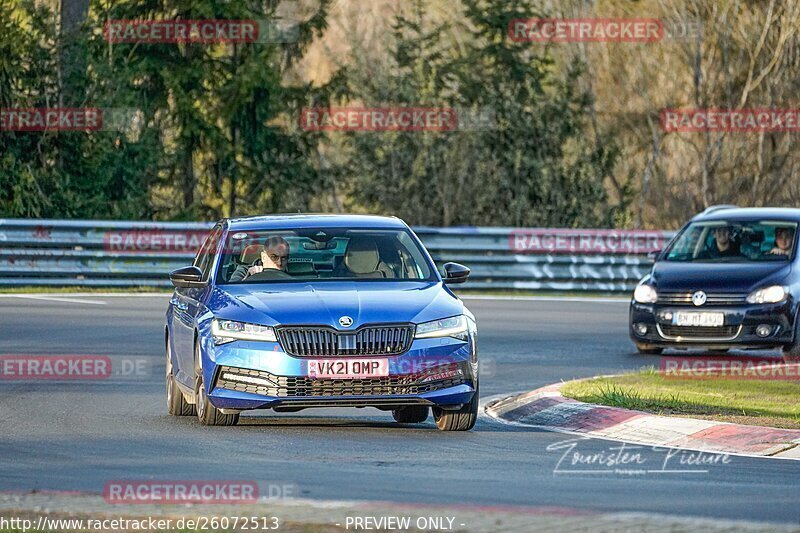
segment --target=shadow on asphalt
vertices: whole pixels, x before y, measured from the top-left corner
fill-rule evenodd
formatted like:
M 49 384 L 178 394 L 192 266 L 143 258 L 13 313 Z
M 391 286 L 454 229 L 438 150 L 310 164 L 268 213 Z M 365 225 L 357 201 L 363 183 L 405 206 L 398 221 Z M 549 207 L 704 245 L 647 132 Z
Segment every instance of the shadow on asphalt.
M 425 423 L 413 424 L 401 424 L 389 421 L 379 421 L 363 419 L 353 419 L 338 417 L 297 416 L 242 416 L 236 428 L 265 428 L 272 427 L 284 429 L 293 428 L 307 429 L 311 428 L 331 430 L 370 429 L 379 429 L 383 430 L 439 432 L 431 419 Z M 496 422 L 490 419 L 481 418 L 472 430 L 462 433 L 513 432 L 542 432 L 547 431 L 540 428 L 520 426 L 513 426 Z M 457 434 L 463 432 L 451 432 Z

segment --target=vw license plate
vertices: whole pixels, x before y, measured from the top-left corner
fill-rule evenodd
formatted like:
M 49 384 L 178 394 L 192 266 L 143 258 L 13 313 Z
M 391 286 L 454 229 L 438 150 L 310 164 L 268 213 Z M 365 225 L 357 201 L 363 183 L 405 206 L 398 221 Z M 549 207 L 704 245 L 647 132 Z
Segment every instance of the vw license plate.
M 308 376 L 314 378 L 329 378 L 352 379 L 379 377 L 388 376 L 389 372 L 388 363 L 388 359 L 317 359 L 319 360 L 308 360 Z
M 700 312 L 676 312 L 674 320 L 674 324 L 678 326 L 716 327 L 723 326 L 724 322 L 724 313 Z

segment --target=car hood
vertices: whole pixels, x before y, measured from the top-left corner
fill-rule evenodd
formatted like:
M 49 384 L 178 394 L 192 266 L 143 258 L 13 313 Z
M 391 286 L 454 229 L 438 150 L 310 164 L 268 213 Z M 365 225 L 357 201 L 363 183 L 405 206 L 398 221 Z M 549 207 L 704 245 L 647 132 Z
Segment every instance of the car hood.
M 697 290 L 733 292 L 749 292 L 766 285 L 780 284 L 791 271 L 791 265 L 784 263 L 750 263 L 746 264 L 718 263 L 686 263 L 661 261 L 655 265 L 650 277 L 650 282 L 659 290 L 692 291 Z
M 353 319 L 352 329 L 368 323 L 419 323 L 464 313 L 463 303 L 438 282 L 325 282 L 321 283 L 285 283 L 269 285 L 225 285 L 214 289 L 207 302 L 207 307 L 215 316 L 226 319 L 270 325 L 325 325 L 341 329 L 339 318 L 346 315 Z

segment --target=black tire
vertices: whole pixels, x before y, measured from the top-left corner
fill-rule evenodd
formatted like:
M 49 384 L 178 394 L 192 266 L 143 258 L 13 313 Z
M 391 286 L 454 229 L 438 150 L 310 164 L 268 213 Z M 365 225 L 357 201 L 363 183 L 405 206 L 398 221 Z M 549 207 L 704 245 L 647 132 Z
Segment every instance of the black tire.
M 415 406 L 408 406 L 395 409 L 392 412 L 393 417 L 396 422 L 406 424 L 421 423 L 426 421 L 429 415 L 429 407 L 423 405 L 419 406 L 413 405 Z
M 167 339 L 166 346 L 166 400 L 169 414 L 175 416 L 191 416 L 196 413 L 195 406 L 187 402 L 176 381 L 174 376 L 169 339 Z
M 239 414 L 224 414 L 212 404 L 207 397 L 201 372 L 201 374 L 197 376 L 195 394 L 197 414 L 199 420 L 203 425 L 210 426 L 232 426 L 237 424 L 239 419 Z
M 470 402 L 464 405 L 461 409 L 453 411 L 444 410 L 440 408 L 432 408 L 434 419 L 438 429 L 442 431 L 467 431 L 473 428 L 477 420 L 479 404 L 479 392 L 476 386 L 476 390 Z
M 636 342 L 635 343 L 638 354 L 645 355 L 659 355 L 663 352 L 663 348 L 661 348 L 648 344 Z

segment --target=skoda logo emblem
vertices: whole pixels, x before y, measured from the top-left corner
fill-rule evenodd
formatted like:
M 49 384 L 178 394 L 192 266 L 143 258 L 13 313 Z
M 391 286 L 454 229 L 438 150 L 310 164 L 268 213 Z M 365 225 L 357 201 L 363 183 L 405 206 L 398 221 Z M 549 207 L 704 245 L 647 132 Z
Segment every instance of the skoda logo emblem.
M 350 327 L 353 323 L 353 319 L 350 317 L 345 315 L 345 316 L 340 317 L 338 321 L 341 327 Z
M 706 293 L 702 291 L 696 291 L 692 296 L 692 301 L 695 306 L 701 306 L 705 304 L 707 299 Z

